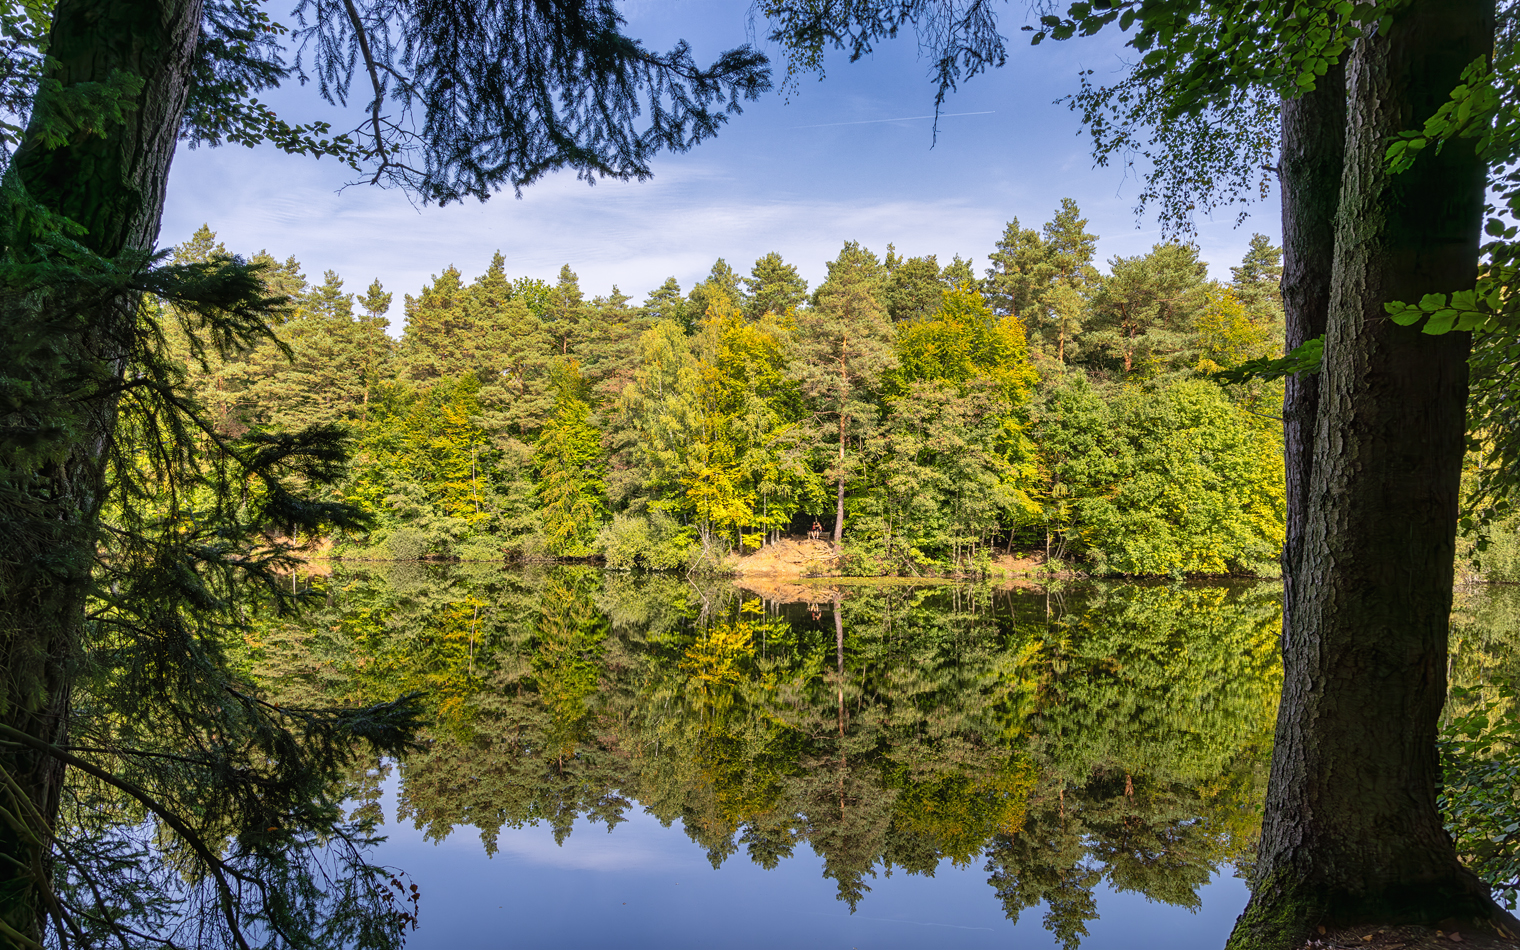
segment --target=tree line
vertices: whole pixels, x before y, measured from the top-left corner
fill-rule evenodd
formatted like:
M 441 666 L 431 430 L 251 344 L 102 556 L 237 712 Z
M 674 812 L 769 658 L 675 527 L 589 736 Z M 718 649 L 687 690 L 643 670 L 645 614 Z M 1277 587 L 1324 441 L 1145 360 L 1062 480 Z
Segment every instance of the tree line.
M 815 289 L 777 253 L 765 254 L 743 275 L 722 259 L 689 291 L 669 277 L 638 303 L 620 290 L 589 296 L 568 264 L 553 282 L 509 275 L 501 254 L 473 281 L 450 266 L 404 303 L 400 338 L 387 333 L 392 294 L 377 280 L 357 295 L 332 271 L 309 283 L 296 260 L 257 255 L 268 290 L 290 301 L 273 339 L 190 368 L 189 387 L 216 425 L 231 436 L 329 423 L 347 428 L 356 446 L 354 464 L 336 493 L 370 514 L 371 531 L 338 537 L 338 555 L 481 560 L 602 557 L 614 568 L 708 568 L 818 521 L 859 574 L 984 569 L 998 555 L 1037 549 L 1103 574 L 1272 573 L 1283 535 L 1280 384 L 1223 387 L 1218 372 L 1280 351 L 1279 250 L 1258 234 L 1229 281 L 1211 280 L 1194 246 L 1170 242 L 1096 268 L 1096 239 L 1069 198 L 1041 229 L 1010 222 L 979 277 L 967 260 L 883 255 L 848 241 Z M 227 253 L 205 226 L 176 251 L 179 262 L 211 261 Z

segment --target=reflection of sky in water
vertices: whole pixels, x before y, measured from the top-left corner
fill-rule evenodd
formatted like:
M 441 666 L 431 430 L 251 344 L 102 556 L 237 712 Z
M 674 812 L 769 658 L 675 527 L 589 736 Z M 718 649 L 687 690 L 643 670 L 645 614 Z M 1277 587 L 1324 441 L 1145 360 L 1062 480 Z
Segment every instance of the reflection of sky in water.
M 754 864 L 740 851 L 715 870 L 677 823 L 668 828 L 635 807 L 610 835 L 605 826 L 581 819 L 561 848 L 546 825 L 501 831 L 498 855 L 489 859 L 474 828 L 460 828 L 441 843 L 427 842 L 410 822 L 394 823 L 394 779 L 387 783 L 385 842 L 377 859 L 408 871 L 422 892 L 421 927 L 407 939 L 410 950 L 494 950 L 498 948 L 803 948 L 873 950 L 880 948 L 1047 948 L 1058 944 L 1041 926 L 1042 907 L 1026 911 L 1016 926 L 1005 918 L 980 862 L 963 869 L 944 861 L 933 878 L 902 873 L 867 880 L 871 889 L 853 916 L 835 897 L 835 883 L 822 878 L 822 861 L 805 845 L 771 872 Z M 1152 902 L 1139 895 L 1098 888 L 1099 919 L 1090 923 L 1083 950 L 1153 947 L 1181 950 L 1218 950 L 1247 899 L 1245 885 L 1225 872 L 1200 891 L 1199 912 Z

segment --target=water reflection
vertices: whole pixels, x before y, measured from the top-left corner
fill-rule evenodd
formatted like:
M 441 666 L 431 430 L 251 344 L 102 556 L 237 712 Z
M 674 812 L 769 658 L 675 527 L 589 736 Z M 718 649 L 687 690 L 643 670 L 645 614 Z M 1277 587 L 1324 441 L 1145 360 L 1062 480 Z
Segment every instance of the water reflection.
M 1085 585 L 1054 592 L 967 587 L 860 587 L 771 590 L 769 600 L 729 584 L 701 585 L 669 576 L 633 577 L 568 566 L 531 572 L 398 565 L 311 578 L 327 602 L 300 623 L 267 625 L 250 655 L 257 675 L 290 702 L 372 701 L 424 689 L 438 716 L 422 750 L 397 766 L 400 814 L 437 841 L 473 828 L 493 854 L 506 830 L 544 822 L 562 844 L 579 820 L 615 826 L 642 812 L 683 829 L 714 867 L 775 868 L 807 846 L 845 909 L 867 913 L 872 886 L 886 874 L 977 873 L 1010 920 L 1043 904 L 1043 923 L 1066 948 L 1077 947 L 1097 914 L 1095 893 L 1111 889 L 1193 909 L 1200 887 L 1250 854 L 1254 844 L 1280 675 L 1276 654 L 1278 590 L 1269 585 Z M 383 768 L 354 778 L 353 797 L 378 810 Z

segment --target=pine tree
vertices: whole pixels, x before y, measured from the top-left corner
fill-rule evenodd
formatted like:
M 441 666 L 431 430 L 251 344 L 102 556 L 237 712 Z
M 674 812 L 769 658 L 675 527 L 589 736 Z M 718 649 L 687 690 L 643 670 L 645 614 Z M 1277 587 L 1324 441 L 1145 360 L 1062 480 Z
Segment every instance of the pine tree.
M 847 452 L 852 437 L 858 442 L 862 431 L 876 421 L 877 412 L 874 399 L 883 377 L 896 364 L 892 347 L 893 329 L 879 298 L 887 275 L 878 258 L 855 242 L 847 242 L 836 260 L 828 263 L 828 277 L 814 293 L 813 306 L 797 316 L 798 379 L 818 421 L 832 416 L 836 435 L 830 474 L 836 490 L 833 538 L 836 545 L 842 540 L 845 514 L 845 496 L 851 472 Z
M 273 323 L 278 324 L 293 318 L 299 313 L 302 299 L 309 287 L 298 261 L 292 255 L 282 262 L 275 259 L 265 250 L 261 250 L 250 259 L 250 263 L 260 268 L 261 282 L 270 295 L 287 298 L 287 306 L 277 312 Z
M 1083 287 L 1097 276 L 1092 264 L 1096 254 L 1097 236 L 1086 231 L 1087 220 L 1080 216 L 1080 211 L 1074 199 L 1063 198 L 1059 209 L 1051 221 L 1045 224 L 1043 230 L 1043 245 L 1048 255 L 1048 262 L 1054 269 L 1056 278 L 1070 286 Z
M 942 277 L 942 272 L 935 255 L 905 259 L 896 258 L 894 249 L 889 245 L 888 255 L 884 264 L 888 277 L 881 291 L 881 297 L 889 318 L 895 323 L 927 316 L 939 307 L 943 290 L 947 285 Z
M 588 337 L 582 349 L 584 373 L 591 385 L 594 398 L 598 404 L 612 403 L 632 379 L 637 366 L 639 338 L 653 323 L 643 310 L 629 307 L 630 298 L 614 285 L 609 295 L 592 298 L 591 307 L 595 314 Z
M 688 296 L 688 310 L 695 324 L 704 319 L 713 303 L 720 295 L 736 306 L 743 307 L 744 301 L 740 277 L 721 256 L 713 265 L 707 278 L 695 285 Z
M 456 375 L 466 368 L 458 357 L 471 330 L 465 307 L 466 293 L 460 272 L 451 265 L 424 287 L 415 299 L 409 294 L 404 297 L 406 323 L 400 345 L 401 375 L 406 379 L 422 382 Z
M 217 239 L 216 233 L 211 230 L 208 224 L 203 224 L 194 232 L 189 240 L 175 247 L 172 260 L 177 263 L 208 262 L 215 258 L 231 256 L 224 244 Z
M 384 319 L 390 308 L 393 298 L 393 294 L 385 291 L 379 279 L 375 278 L 364 295 L 357 300 L 370 320 L 379 321 Z
M 1136 371 L 1150 373 L 1180 356 L 1186 363 L 1194 317 L 1203 304 L 1207 269 L 1193 246 L 1169 243 L 1155 245 L 1148 254 L 1129 258 L 1115 257 L 1110 262 L 1111 271 L 1093 297 L 1091 318 L 1084 341 L 1090 353 L 1106 353 L 1112 365 L 1127 375 Z
M 388 335 L 389 321 L 385 315 L 390 307 L 394 295 L 386 291 L 377 277 L 358 301 L 364 312 L 350 332 L 357 357 L 355 363 L 363 380 L 363 392 L 359 418 L 360 424 L 367 424 L 369 417 L 369 406 L 374 393 L 381 384 L 392 377 L 396 350 L 395 341 Z
M 1281 286 L 1283 271 L 1282 262 L 1283 252 L 1264 235 L 1253 234 L 1240 266 L 1231 268 L 1232 279 L 1231 290 L 1258 322 L 1276 326 L 1281 324 L 1283 317 Z
M 1009 314 L 1025 320 L 1027 328 L 1033 329 L 1030 323 L 1043 291 L 1056 272 L 1039 231 L 1021 227 L 1016 217 L 1007 226 L 994 251 L 988 256 L 993 265 L 987 269 L 986 288 L 988 299 L 996 312 Z
M 756 260 L 750 276 L 743 279 L 745 291 L 743 307 L 746 318 L 758 321 L 766 312 L 782 316 L 803 305 L 807 297 L 807 281 L 799 275 L 794 265 L 786 264 L 779 253 L 773 251 Z
M 980 282 L 976 279 L 971 260 L 962 258 L 957 252 L 952 258 L 951 262 L 945 266 L 941 272 L 941 281 L 950 289 L 964 288 L 980 290 Z
M 689 315 L 689 307 L 676 279 L 672 276 L 666 279 L 660 287 L 650 292 L 641 307 L 647 320 L 652 325 L 667 321 L 680 325 L 688 332 L 692 331 L 694 321 Z
M 1084 331 L 1089 312 L 1090 304 L 1080 291 L 1069 284 L 1062 282 L 1052 287 L 1043 301 L 1046 312 L 1045 325 L 1048 334 L 1055 337 L 1055 359 L 1061 363 L 1081 358 L 1083 352 L 1080 340 Z
M 555 343 L 556 350 L 563 359 L 579 354 L 581 345 L 590 332 L 594 317 L 591 309 L 585 300 L 576 275 L 567 264 L 562 266 L 544 317 L 545 328 Z

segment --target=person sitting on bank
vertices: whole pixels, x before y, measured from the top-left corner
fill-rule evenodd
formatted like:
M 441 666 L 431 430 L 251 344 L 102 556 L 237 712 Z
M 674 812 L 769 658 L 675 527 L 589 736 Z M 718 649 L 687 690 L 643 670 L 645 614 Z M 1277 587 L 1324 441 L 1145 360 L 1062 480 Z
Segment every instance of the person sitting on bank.
M 822 529 L 820 523 L 815 519 L 809 531 L 808 536 L 810 540 L 816 540 L 820 538 Z

